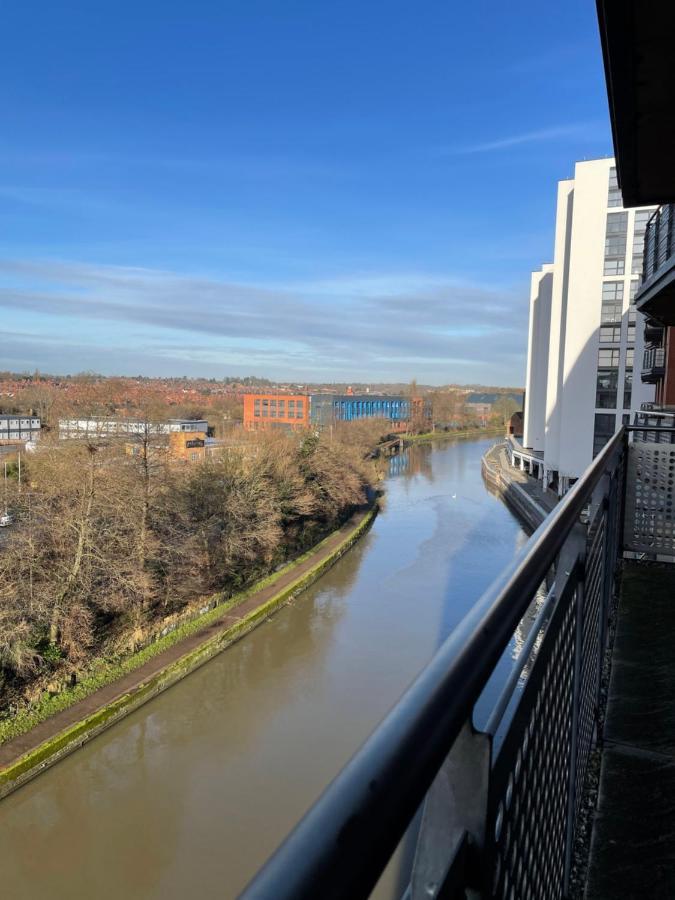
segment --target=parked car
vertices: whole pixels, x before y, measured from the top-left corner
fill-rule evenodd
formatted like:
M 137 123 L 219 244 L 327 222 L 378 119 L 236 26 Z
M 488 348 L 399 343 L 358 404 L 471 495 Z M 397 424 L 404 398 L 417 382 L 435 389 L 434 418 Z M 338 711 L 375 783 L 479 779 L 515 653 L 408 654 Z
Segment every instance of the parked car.
M 13 518 L 11 514 L 2 514 L 0 517 L 0 527 L 6 527 L 11 526 L 13 522 Z

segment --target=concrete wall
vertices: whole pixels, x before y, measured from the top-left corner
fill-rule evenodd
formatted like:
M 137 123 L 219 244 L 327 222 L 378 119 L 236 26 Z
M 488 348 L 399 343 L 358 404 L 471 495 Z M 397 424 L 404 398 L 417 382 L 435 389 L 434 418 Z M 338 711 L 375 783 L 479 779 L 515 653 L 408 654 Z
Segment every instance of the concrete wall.
M 548 468 L 558 469 L 559 463 L 562 408 L 559 401 L 562 396 L 567 296 L 567 288 L 569 273 L 569 248 L 571 236 L 573 206 L 574 202 L 574 180 L 559 181 L 557 199 L 549 343 L 548 372 L 546 388 L 545 425 L 545 463 Z
M 540 451 L 544 451 L 545 443 L 546 413 L 546 396 L 548 377 L 549 340 L 551 317 L 551 305 L 553 278 L 553 264 L 543 266 L 541 271 L 532 273 L 530 304 L 525 404 L 524 413 L 523 445 L 527 448 Z

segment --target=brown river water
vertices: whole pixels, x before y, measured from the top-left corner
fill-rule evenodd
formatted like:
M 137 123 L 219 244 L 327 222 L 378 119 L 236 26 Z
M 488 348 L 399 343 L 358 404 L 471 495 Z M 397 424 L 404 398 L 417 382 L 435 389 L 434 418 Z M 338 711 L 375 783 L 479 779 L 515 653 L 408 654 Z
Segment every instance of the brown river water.
M 0 896 L 5 900 L 131 900 L 235 897 L 296 821 L 379 722 L 459 620 L 526 539 L 512 512 L 484 489 L 479 460 L 491 441 L 444 442 L 413 447 L 392 461 L 384 507 L 370 532 L 307 592 L 237 644 L 0 803 Z M 502 664 L 502 676 L 509 664 L 508 654 Z

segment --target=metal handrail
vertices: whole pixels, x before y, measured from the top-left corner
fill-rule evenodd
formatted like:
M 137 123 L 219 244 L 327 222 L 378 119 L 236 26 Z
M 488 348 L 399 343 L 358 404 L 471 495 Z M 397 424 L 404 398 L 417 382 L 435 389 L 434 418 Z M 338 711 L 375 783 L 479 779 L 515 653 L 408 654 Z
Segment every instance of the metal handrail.
M 346 898 L 353 900 L 368 897 L 413 818 L 530 603 L 593 494 L 596 487 L 624 446 L 626 431 L 622 427 L 530 539 L 515 560 L 482 596 L 379 726 L 327 789 L 245 890 L 243 900 L 286 900 Z

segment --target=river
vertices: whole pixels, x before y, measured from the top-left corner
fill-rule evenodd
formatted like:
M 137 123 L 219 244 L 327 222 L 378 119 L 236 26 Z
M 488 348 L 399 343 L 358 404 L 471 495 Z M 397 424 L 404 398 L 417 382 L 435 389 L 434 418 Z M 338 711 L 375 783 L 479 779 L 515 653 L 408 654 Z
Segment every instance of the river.
M 490 441 L 458 441 L 416 446 L 392 460 L 383 510 L 366 536 L 307 592 L 230 649 L 0 803 L 0 895 L 8 900 L 113 900 L 234 897 L 324 787 L 374 728 L 474 601 L 525 542 L 524 532 L 508 509 L 484 489 L 479 460 Z

